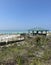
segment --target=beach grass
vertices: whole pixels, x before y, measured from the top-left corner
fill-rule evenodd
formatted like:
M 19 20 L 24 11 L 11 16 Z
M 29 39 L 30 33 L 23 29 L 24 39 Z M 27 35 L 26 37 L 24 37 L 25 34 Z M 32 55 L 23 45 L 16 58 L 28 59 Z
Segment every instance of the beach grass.
M 50 59 L 51 61 L 51 47 L 48 47 L 51 45 L 47 44 L 51 41 L 50 40 L 48 37 L 41 36 L 37 36 L 32 38 L 25 37 L 25 40 L 21 42 L 17 42 L 13 44 L 15 45 L 10 44 L 12 45 L 7 47 L 6 45 L 1 48 L 0 49 L 0 65 L 8 65 L 6 64 L 10 65 L 50 65 L 51 64 Z M 49 64 L 48 63 L 49 61 Z

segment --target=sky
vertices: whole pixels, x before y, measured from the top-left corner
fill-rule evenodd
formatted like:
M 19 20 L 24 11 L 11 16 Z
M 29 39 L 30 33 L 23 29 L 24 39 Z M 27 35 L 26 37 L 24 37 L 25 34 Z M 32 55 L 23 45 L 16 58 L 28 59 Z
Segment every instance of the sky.
M 51 0 L 0 0 L 0 30 L 24 30 L 36 27 L 46 28 L 47 29 L 51 29 Z

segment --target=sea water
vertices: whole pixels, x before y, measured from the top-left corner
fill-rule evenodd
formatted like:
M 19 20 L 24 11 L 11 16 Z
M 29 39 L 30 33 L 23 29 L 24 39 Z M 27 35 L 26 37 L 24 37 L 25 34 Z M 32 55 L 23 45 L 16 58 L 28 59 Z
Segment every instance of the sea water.
M 10 34 L 14 33 L 15 35 L 15 33 L 18 34 L 23 33 L 27 33 L 29 31 L 25 30 L 0 30 L 0 34 Z

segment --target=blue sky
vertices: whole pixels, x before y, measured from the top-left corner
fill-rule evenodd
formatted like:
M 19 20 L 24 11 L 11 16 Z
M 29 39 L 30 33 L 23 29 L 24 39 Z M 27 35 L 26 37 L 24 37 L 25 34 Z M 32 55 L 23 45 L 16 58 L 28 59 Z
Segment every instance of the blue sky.
M 3 30 L 7 29 L 12 30 L 16 29 L 14 30 L 18 29 L 16 30 L 20 30 L 25 29 L 23 30 L 28 29 L 36 27 L 39 27 L 51 29 L 51 0 L 0 0 L 0 30 L 5 29 Z

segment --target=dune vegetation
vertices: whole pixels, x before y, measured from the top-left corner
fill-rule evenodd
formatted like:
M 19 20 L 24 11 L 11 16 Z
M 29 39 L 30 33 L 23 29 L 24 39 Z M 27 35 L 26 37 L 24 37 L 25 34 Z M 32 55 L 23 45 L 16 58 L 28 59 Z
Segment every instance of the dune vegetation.
M 10 44 L 12 45 L 7 47 L 6 45 L 2 47 L 0 45 L 0 65 L 51 65 L 51 38 L 50 37 L 42 36 L 37 36 L 30 38 L 26 36 L 25 35 L 25 40 L 20 42 L 18 42 L 12 43 L 15 45 Z

